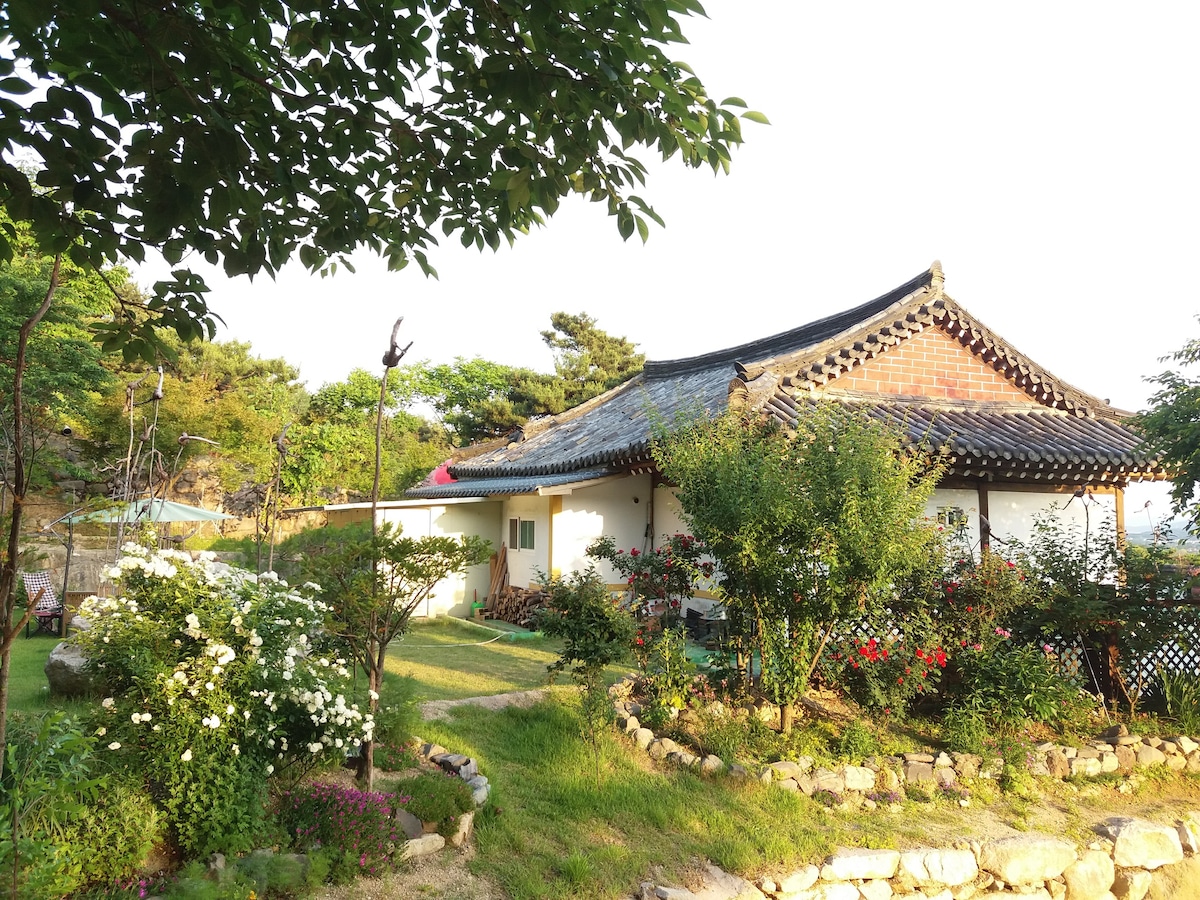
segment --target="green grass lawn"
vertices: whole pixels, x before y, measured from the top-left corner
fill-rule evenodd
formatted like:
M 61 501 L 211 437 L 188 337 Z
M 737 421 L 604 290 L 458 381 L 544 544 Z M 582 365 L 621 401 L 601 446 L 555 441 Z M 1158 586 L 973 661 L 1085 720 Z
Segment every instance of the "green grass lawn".
M 627 896 L 631 888 L 660 866 L 660 882 L 684 883 L 695 860 L 708 859 L 727 870 L 744 874 L 785 869 L 822 857 L 835 845 L 891 847 L 904 832 L 903 818 L 887 813 L 852 818 L 826 811 L 811 799 L 754 781 L 702 776 L 690 770 L 652 766 L 645 755 L 614 731 L 602 735 L 599 785 L 591 749 L 581 738 L 573 706 L 552 699 L 527 710 L 511 708 L 496 713 L 466 707 L 446 721 L 422 723 L 422 737 L 476 758 L 493 786 L 492 798 L 477 820 L 478 852 L 472 870 L 496 880 L 512 900 L 565 897 L 606 898 Z
M 547 666 L 557 659 L 562 643 L 545 637 L 522 637 L 512 641 L 506 636 L 493 641 L 496 631 L 457 619 L 416 620 L 410 632 L 389 647 L 387 665 L 388 675 L 399 676 L 411 675 L 417 682 L 416 699 L 420 701 L 464 698 L 527 690 L 545 686 L 547 682 Z M 612 666 L 608 673 L 611 681 L 630 669 L 631 664 L 626 666 Z M 560 676 L 559 683 L 570 684 L 569 679 Z
M 8 709 L 20 712 L 36 712 L 46 710 L 50 704 L 48 693 L 48 683 L 43 670 L 50 652 L 61 639 L 55 636 L 33 635 L 26 640 L 23 633 L 14 640 L 11 653 Z

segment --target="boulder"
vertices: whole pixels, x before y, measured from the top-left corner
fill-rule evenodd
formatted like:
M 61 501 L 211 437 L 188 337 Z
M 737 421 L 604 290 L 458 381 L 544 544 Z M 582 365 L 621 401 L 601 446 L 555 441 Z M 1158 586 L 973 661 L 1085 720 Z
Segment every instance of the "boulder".
M 1072 843 L 1056 838 L 1032 834 L 1004 838 L 984 843 L 980 849 L 979 858 L 979 868 L 1010 884 L 1028 885 L 1046 881 L 1057 877 L 1076 860 L 1076 848 Z
M 845 881 L 856 880 L 889 879 L 895 875 L 898 869 L 901 854 L 894 850 L 852 849 L 843 848 L 834 852 L 820 869 L 820 878 L 824 881 Z
M 433 833 L 409 840 L 405 844 L 401 856 L 402 861 L 435 853 L 444 848 L 447 840 L 439 834 Z
M 1097 830 L 1114 841 L 1113 858 L 1116 865 L 1123 867 L 1136 867 L 1153 870 L 1162 866 L 1179 862 L 1183 860 L 1183 850 L 1176 827 L 1156 825 L 1145 820 L 1123 817 L 1114 817 L 1105 821 Z
M 1138 868 L 1116 871 L 1112 893 L 1120 900 L 1144 900 L 1150 888 L 1152 877 L 1151 872 Z
M 1101 900 L 1108 895 L 1115 879 L 1115 869 L 1111 857 L 1103 851 L 1092 850 L 1086 852 L 1063 872 L 1063 878 L 1066 885 L 1066 900 Z
M 817 883 L 819 875 L 819 869 L 814 865 L 810 864 L 778 880 L 777 885 L 780 894 L 792 894 L 807 890 Z
M 423 824 L 421 820 L 403 808 L 399 808 L 395 814 L 395 819 L 408 839 L 412 839 L 420 837 L 424 832 Z
M 473 832 L 474 812 L 467 812 L 460 816 L 455 834 L 450 837 L 449 842 L 452 846 L 459 848 L 463 847 L 469 840 Z
M 978 876 L 978 866 L 974 854 L 969 850 L 943 849 L 917 849 L 902 852 L 899 867 L 900 876 L 908 878 L 916 886 L 941 885 L 953 887 L 971 882 Z
M 905 763 L 903 770 L 904 780 L 909 783 L 916 784 L 933 781 L 933 767 L 931 762 L 917 761 L 910 761 Z
M 1166 760 L 1166 756 L 1158 749 L 1143 743 L 1136 751 L 1136 764 L 1140 767 L 1150 767 L 1164 764 Z
M 791 778 L 796 778 L 808 772 L 811 768 L 812 764 L 812 759 L 805 758 L 799 762 L 783 760 L 770 763 L 767 767 L 773 771 L 773 777 L 782 779 Z
M 844 766 L 842 771 L 845 787 L 848 791 L 868 792 L 874 789 L 876 780 L 876 773 L 869 768 L 854 766 Z
M 72 697 L 84 697 L 93 691 L 93 683 L 86 670 L 87 660 L 82 651 L 73 641 L 67 640 L 57 644 L 50 653 L 44 668 L 49 684 L 51 696 Z

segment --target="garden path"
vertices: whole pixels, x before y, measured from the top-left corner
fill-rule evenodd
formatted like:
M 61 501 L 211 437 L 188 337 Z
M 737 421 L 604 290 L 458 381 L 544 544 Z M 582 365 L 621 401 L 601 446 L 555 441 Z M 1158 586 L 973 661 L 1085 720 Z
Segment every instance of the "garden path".
M 490 710 L 498 710 L 511 706 L 528 708 L 546 698 L 548 692 L 546 688 L 492 695 L 449 700 L 437 700 L 421 703 L 420 707 L 423 720 L 427 721 L 446 718 L 449 710 L 455 707 L 466 705 L 478 706 Z

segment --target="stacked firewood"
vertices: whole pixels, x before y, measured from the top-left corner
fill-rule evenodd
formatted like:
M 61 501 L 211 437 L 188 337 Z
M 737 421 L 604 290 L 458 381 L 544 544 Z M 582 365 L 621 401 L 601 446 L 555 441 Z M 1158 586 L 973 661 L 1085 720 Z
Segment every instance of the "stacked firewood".
M 528 590 L 510 585 L 506 545 L 501 544 L 499 551 L 490 557 L 490 580 L 484 616 L 489 619 L 496 619 L 525 627 L 535 627 L 535 612 L 546 605 L 547 595 L 539 590 Z
M 535 615 L 537 611 L 545 606 L 549 598 L 545 591 L 507 586 L 495 597 L 490 600 L 486 616 L 490 618 L 497 619 L 528 628 L 536 628 Z

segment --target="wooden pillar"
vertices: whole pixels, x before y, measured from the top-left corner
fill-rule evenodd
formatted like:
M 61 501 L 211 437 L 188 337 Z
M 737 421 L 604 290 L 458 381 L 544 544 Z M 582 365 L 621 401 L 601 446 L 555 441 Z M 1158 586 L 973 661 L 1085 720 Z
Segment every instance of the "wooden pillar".
M 553 578 L 561 577 L 562 573 L 560 567 L 555 566 L 554 557 L 554 545 L 555 519 L 562 511 L 562 495 L 552 495 L 549 497 L 548 510 L 547 548 L 547 566 Z
M 988 484 L 987 479 L 980 479 L 977 486 L 979 523 L 980 535 L 981 554 L 990 550 L 990 524 L 985 526 L 985 522 L 990 523 Z
M 1116 547 L 1119 554 L 1123 555 L 1126 547 L 1125 508 L 1124 496 L 1125 482 L 1116 482 L 1114 486 Z

